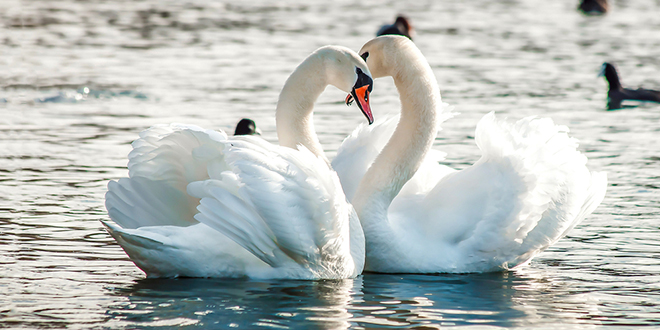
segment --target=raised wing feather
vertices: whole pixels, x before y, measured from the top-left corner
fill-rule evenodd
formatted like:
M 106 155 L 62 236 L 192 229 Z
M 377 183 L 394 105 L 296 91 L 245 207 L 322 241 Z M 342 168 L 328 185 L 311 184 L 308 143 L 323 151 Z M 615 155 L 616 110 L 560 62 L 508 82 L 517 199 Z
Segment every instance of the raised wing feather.
M 510 268 L 525 262 L 563 236 L 599 204 L 605 192 L 606 179 L 603 173 L 590 173 L 585 167 L 586 159 L 576 148 L 578 143 L 568 136 L 566 127 L 555 125 L 550 119 L 526 118 L 513 124 L 496 120 L 494 114 L 490 113 L 483 118 L 477 126 L 476 141 L 483 154 L 482 158 L 470 168 L 447 175 L 414 207 L 394 209 L 390 217 L 396 226 L 398 219 L 416 222 L 420 229 L 417 233 L 408 234 L 433 237 L 439 248 L 447 252 L 442 261 L 448 270 L 457 271 L 462 269 L 452 269 L 453 265 L 472 271 L 490 271 L 497 267 Z
M 141 134 L 129 156 L 129 178 L 110 183 L 105 204 L 113 221 L 119 225 L 106 224 L 108 229 L 139 266 L 152 276 L 168 276 L 210 274 L 228 276 L 249 272 L 251 276 L 307 278 L 353 277 L 361 272 L 360 260 L 354 260 L 350 253 L 358 251 L 364 256 L 363 236 L 354 236 L 362 246 L 351 246 L 349 229 L 362 232 L 352 206 L 347 203 L 336 175 L 325 162 L 306 150 L 296 150 L 275 146 L 257 137 L 239 137 L 230 139 L 223 133 L 186 125 L 156 125 Z M 211 266 L 200 263 L 195 253 L 216 259 Z M 195 242 L 194 237 L 212 238 L 214 250 L 207 249 L 208 242 Z M 187 258 L 195 261 L 189 273 L 185 266 L 178 267 Z M 246 253 L 261 260 L 246 258 Z
M 219 163 L 218 159 L 227 137 L 223 132 L 202 129 L 191 125 L 172 124 L 154 126 L 140 133 L 140 138 L 133 142 L 133 149 L 129 155 L 129 178 L 109 182 L 106 197 L 106 207 L 112 220 L 124 228 L 138 228 L 144 226 L 170 225 L 187 226 L 198 222 L 193 218 L 199 200 L 187 194 L 186 187 L 190 182 L 208 178 L 207 170 L 208 162 L 212 159 Z
M 250 137 L 233 139 L 224 151 L 226 161 L 232 172 L 220 172 L 221 176 L 213 173 L 209 180 L 190 184 L 188 193 L 202 199 L 196 219 L 224 233 L 273 267 L 283 266 L 291 261 L 315 271 L 341 263 L 346 263 L 349 256 L 349 217 L 352 207 L 346 201 L 337 177 L 324 161 L 305 149 L 297 150 L 276 146 L 266 146 Z M 338 259 L 328 263 L 328 256 Z
M 192 200 L 185 192 L 174 187 L 165 181 L 156 181 L 141 177 L 123 178 L 117 181 L 110 181 L 108 185 L 108 191 L 105 196 L 105 202 L 108 213 L 112 220 L 124 228 L 137 228 L 145 226 L 172 225 L 180 225 L 185 226 L 197 222 L 192 218 L 196 212 L 196 199 Z

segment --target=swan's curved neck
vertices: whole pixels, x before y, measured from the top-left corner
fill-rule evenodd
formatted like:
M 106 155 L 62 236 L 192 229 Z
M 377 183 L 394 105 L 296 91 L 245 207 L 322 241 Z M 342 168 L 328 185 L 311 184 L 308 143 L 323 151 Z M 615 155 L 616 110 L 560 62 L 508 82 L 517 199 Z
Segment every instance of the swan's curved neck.
M 370 221 L 382 221 L 382 216 L 387 214 L 388 207 L 407 181 L 414 175 L 434 141 L 437 131 L 437 120 L 436 109 L 440 101 L 440 95 L 436 80 L 430 67 L 420 52 L 416 49 L 408 49 L 400 55 L 401 60 L 395 62 L 406 63 L 392 70 L 392 76 L 400 96 L 401 106 L 401 117 L 395 132 L 362 179 L 356 192 L 353 203 L 363 226 L 368 226 Z
M 313 125 L 313 110 L 314 104 L 319 96 L 327 87 L 328 83 L 324 62 L 322 58 L 312 55 L 300 64 L 287 80 L 279 96 L 276 111 L 276 124 L 278 137 L 280 145 L 292 148 L 297 148 L 299 144 L 304 146 L 317 156 L 322 158 L 328 162 L 319 141 Z

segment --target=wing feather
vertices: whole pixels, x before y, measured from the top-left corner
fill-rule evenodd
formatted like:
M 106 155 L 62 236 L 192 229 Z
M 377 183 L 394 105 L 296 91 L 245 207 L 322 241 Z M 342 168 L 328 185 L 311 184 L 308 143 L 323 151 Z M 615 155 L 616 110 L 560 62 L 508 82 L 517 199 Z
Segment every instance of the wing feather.
M 309 268 L 322 267 L 324 255 L 336 253 L 350 255 L 348 244 L 342 244 L 344 236 L 348 237 L 349 205 L 346 201 L 337 177 L 324 161 L 305 149 L 297 150 L 271 145 L 267 146 L 250 138 L 242 138 L 238 140 L 232 140 L 225 150 L 225 159 L 234 179 L 227 180 L 228 172 L 214 173 L 209 180 L 192 183 L 188 188 L 189 194 L 202 199 L 196 219 L 224 233 L 261 259 L 274 267 L 285 265 L 291 261 Z
M 435 238 L 444 245 L 445 249 L 455 254 L 446 260 L 454 260 L 456 265 L 472 271 L 479 270 L 479 263 L 484 265 L 482 271 L 491 270 L 494 263 L 506 268 L 513 267 L 525 262 L 563 236 L 599 204 L 605 192 L 606 179 L 603 173 L 589 173 L 586 167 L 586 157 L 577 150 L 577 141 L 569 137 L 565 126 L 555 125 L 552 120 L 529 117 L 512 124 L 497 120 L 492 112 L 478 123 L 475 140 L 482 151 L 482 158 L 469 168 L 445 176 L 425 197 L 418 210 L 408 210 L 417 213 L 418 217 L 404 217 L 409 221 L 416 221 L 420 229 L 417 234 Z M 451 268 L 451 261 L 446 261 L 447 267 Z M 404 218 L 395 214 L 392 219 Z
M 168 225 L 187 226 L 198 222 L 193 218 L 199 200 L 187 194 L 186 187 L 192 181 L 208 178 L 207 167 L 210 160 L 214 160 L 217 167 L 226 168 L 220 156 L 227 138 L 225 133 L 202 129 L 191 125 L 172 124 L 168 125 L 156 125 L 140 133 L 140 137 L 132 143 L 133 149 L 129 154 L 129 178 L 109 182 L 106 197 L 106 207 L 112 220 L 124 228 L 136 228 L 147 226 Z

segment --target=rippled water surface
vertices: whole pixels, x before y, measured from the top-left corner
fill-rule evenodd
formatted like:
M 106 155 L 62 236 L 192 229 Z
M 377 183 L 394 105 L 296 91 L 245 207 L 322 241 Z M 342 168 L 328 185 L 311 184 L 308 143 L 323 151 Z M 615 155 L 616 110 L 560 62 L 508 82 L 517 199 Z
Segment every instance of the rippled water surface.
M 574 1 L 417 1 L 410 3 L 372 1 L 140 1 L 7 0 L 0 2 L 0 247 L 0 328 L 127 328 L 183 326 L 217 328 L 437 328 L 447 326 L 531 328 L 580 328 L 605 326 L 660 325 L 660 181 L 660 104 L 634 104 L 623 110 L 605 112 L 607 85 L 596 75 L 603 61 L 616 62 L 625 85 L 660 89 L 660 1 L 614 1 L 606 17 L 587 17 L 577 13 Z M 158 123 L 182 122 L 229 131 L 242 116 L 255 119 L 269 141 L 275 141 L 274 104 L 286 77 L 305 56 L 324 44 L 341 44 L 356 50 L 399 11 L 408 14 L 418 30 L 415 41 L 434 68 L 444 99 L 462 114 L 446 122 L 435 147 L 449 153 L 447 163 L 462 169 L 479 157 L 473 138 L 475 122 L 489 111 L 515 119 L 530 115 L 548 116 L 570 128 L 593 169 L 607 171 L 610 184 L 603 204 L 567 236 L 520 270 L 505 273 L 461 275 L 390 275 L 366 274 L 350 281 L 262 281 L 202 279 L 147 280 L 97 221 L 108 218 L 103 204 L 107 181 L 127 175 L 126 165 L 130 144 L 141 130 Z M 322 143 L 331 157 L 344 137 L 364 119 L 356 107 L 342 106 L 344 94 L 330 87 L 318 102 L 315 123 Z M 398 98 L 390 80 L 377 80 L 371 102 L 376 118 L 398 112 Z

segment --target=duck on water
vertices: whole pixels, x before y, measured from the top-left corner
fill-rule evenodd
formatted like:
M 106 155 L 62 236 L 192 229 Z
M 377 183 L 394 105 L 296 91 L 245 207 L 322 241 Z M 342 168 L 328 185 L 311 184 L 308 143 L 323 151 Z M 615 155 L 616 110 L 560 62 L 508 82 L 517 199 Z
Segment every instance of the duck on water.
M 606 62 L 602 66 L 599 76 L 604 76 L 609 85 L 608 98 L 608 110 L 614 110 L 622 108 L 622 101 L 627 100 L 650 102 L 656 102 L 660 103 L 660 91 L 642 88 L 634 89 L 624 88 L 621 83 L 614 65 Z

